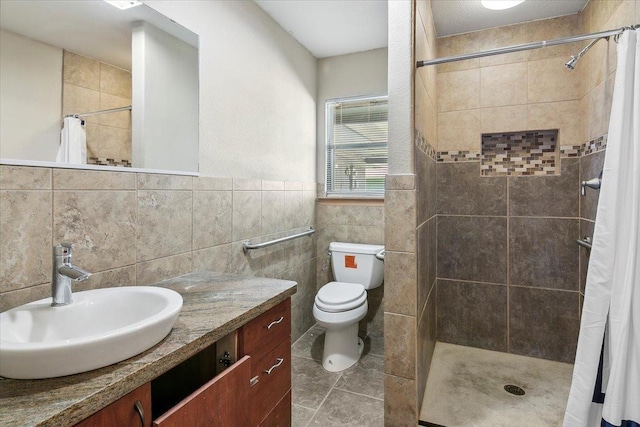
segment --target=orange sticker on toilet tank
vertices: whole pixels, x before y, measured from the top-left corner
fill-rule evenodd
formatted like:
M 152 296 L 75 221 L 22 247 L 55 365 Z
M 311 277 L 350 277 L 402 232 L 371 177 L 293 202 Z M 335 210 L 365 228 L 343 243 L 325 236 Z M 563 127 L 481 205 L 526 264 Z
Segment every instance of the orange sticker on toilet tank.
M 357 269 L 356 256 L 352 255 L 345 255 L 345 268 L 352 268 Z

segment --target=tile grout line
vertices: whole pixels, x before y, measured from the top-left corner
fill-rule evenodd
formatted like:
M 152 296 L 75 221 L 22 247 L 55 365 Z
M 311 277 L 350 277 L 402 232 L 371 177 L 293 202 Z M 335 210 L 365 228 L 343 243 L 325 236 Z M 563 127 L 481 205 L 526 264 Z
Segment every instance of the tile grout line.
M 510 184 L 510 180 L 508 176 L 506 180 L 507 200 L 507 207 L 506 230 L 506 284 L 507 282 L 506 291 L 506 345 L 507 353 L 511 353 L 510 344 L 510 294 L 511 276 L 510 278 L 511 270 L 510 265 L 511 261 L 510 256 L 510 213 L 510 191 L 511 193 Z
M 329 390 L 321 402 L 311 418 L 310 418 L 308 422 L 305 426 L 308 426 L 315 417 L 320 409 L 323 405 L 333 390 L 334 390 L 335 386 L 342 377 L 342 371 L 338 376 L 334 383 Z
M 336 390 L 347 393 L 353 394 L 358 396 L 370 398 L 380 401 L 384 401 L 384 398 L 380 398 L 373 396 L 355 392 L 337 387 L 335 387 L 331 390 Z

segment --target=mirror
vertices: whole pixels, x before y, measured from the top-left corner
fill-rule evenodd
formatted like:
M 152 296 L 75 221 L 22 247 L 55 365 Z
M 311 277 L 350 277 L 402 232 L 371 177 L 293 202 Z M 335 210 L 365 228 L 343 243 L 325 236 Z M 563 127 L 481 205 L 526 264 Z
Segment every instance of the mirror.
M 0 163 L 55 166 L 49 162 L 82 163 L 60 156 L 61 137 L 66 140 L 73 151 L 82 144 L 78 142 L 86 138 L 86 154 L 80 151 L 70 159 L 84 158 L 91 169 L 96 165 L 126 167 L 194 173 L 198 172 L 198 36 L 144 4 L 121 10 L 102 0 L 17 0 L 0 2 Z M 60 135 L 65 121 L 68 138 Z M 76 114 L 77 119 L 65 119 Z M 128 0 L 119 3 L 133 3 Z

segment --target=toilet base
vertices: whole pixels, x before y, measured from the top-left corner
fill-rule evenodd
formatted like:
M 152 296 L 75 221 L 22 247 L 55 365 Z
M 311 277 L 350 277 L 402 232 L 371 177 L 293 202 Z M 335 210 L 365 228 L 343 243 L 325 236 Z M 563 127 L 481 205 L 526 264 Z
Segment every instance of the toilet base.
M 340 372 L 352 366 L 359 360 L 364 348 L 364 344 L 362 339 L 358 337 L 358 322 L 339 329 L 327 329 L 325 333 L 323 357 L 322 362 L 323 368 L 330 372 Z

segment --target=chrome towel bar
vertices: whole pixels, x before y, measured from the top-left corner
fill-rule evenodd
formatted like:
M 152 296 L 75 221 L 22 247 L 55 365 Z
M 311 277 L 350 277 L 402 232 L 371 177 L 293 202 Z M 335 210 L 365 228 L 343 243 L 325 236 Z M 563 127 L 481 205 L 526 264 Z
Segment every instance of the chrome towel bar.
M 591 250 L 592 248 L 592 241 L 590 237 L 586 237 L 582 239 L 579 239 L 576 241 L 578 245 L 587 249 Z
M 266 242 L 253 244 L 249 241 L 243 242 L 243 250 L 246 255 L 250 250 L 255 249 L 260 249 L 280 243 L 292 240 L 298 238 L 311 235 L 315 233 L 314 227 L 308 227 L 310 228 L 306 231 L 296 234 L 272 240 Z

